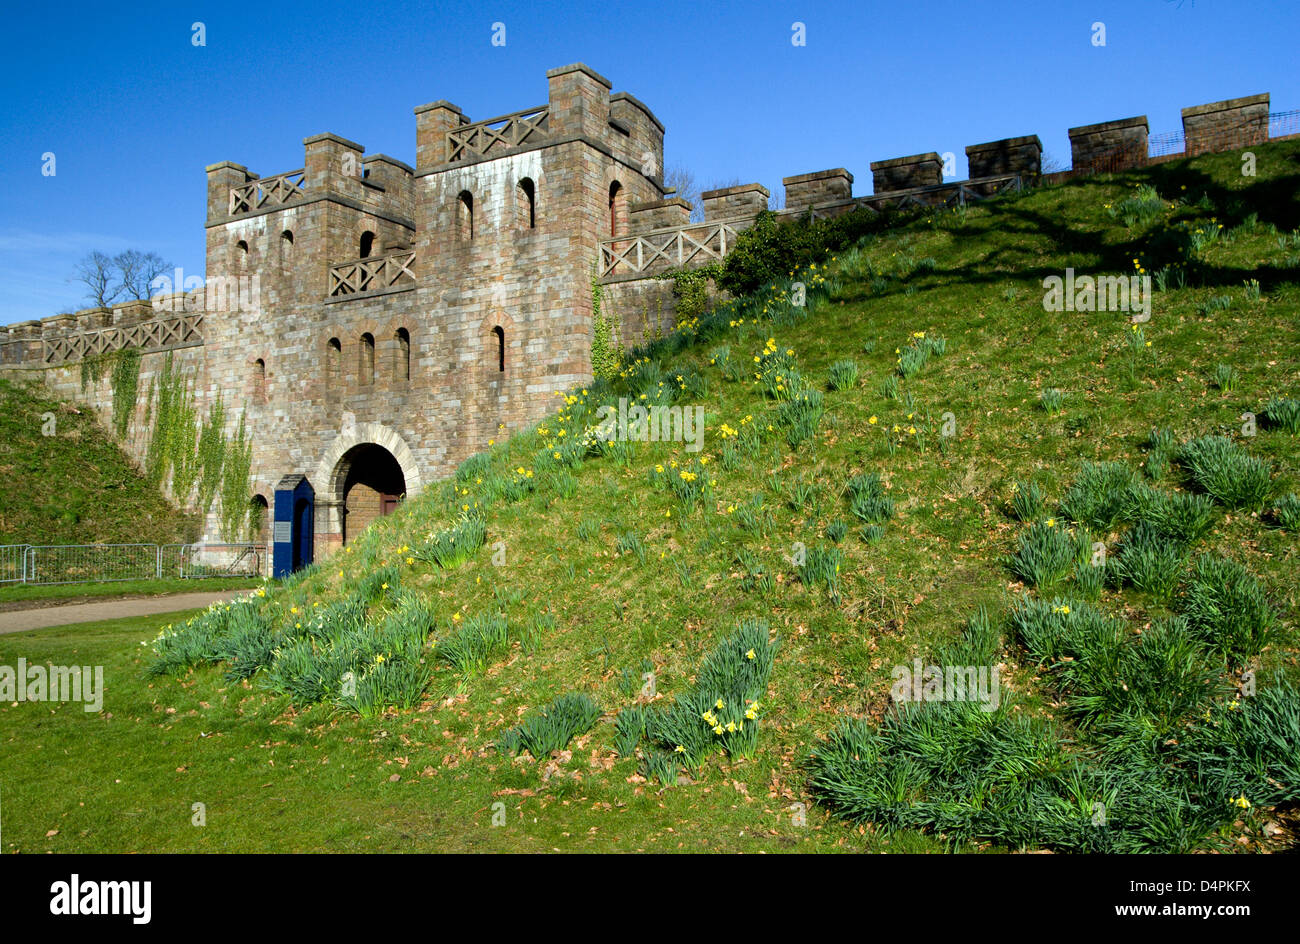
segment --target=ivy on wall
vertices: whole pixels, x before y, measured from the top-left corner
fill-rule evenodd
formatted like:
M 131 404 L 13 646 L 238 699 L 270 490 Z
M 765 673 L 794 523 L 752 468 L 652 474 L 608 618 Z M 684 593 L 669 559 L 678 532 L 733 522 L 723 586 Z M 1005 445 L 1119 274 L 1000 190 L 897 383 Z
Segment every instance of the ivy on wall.
M 138 348 L 125 348 L 112 355 L 111 385 L 112 389 L 112 427 L 119 439 L 124 439 L 135 407 L 140 375 L 141 353 Z
M 222 533 L 228 540 L 236 540 L 241 536 L 252 538 L 261 524 L 260 520 L 245 533 L 245 523 L 251 518 L 250 483 L 252 443 L 246 432 L 244 417 L 241 415 L 235 438 L 226 443 L 224 465 L 221 480 L 221 506 L 220 517 Z
M 226 447 L 224 428 L 225 414 L 222 398 L 219 393 L 210 408 L 207 420 L 204 424 L 198 440 L 198 464 L 201 470 L 198 483 L 198 506 L 205 515 L 210 511 L 213 502 L 221 487 Z
M 673 280 L 673 293 L 676 300 L 676 320 L 678 324 L 697 318 L 704 314 L 708 306 L 709 298 L 708 290 L 710 281 L 718 278 L 722 271 L 721 263 L 714 263 L 694 269 L 677 269 L 664 274 L 660 278 Z
M 252 446 L 242 415 L 233 439 L 226 435 L 227 411 L 219 394 L 211 405 L 205 419 L 200 419 L 192 378 L 168 351 L 147 389 L 142 427 L 149 432 L 143 464 L 146 480 L 159 489 L 170 482 L 170 495 L 179 505 L 196 509 L 207 515 L 220 496 L 219 518 L 224 539 L 234 541 L 260 530 L 259 509 L 250 503 Z M 83 394 L 100 381 L 109 369 L 112 391 L 112 429 L 119 440 L 127 439 L 139 387 L 142 356 L 138 348 L 126 348 L 116 352 L 84 358 L 80 364 Z
M 591 281 L 593 320 L 593 334 L 591 350 L 591 369 L 594 378 L 612 379 L 617 376 L 622 364 L 623 351 L 619 338 L 619 327 L 616 314 L 603 311 L 603 290 L 597 278 L 593 273 Z

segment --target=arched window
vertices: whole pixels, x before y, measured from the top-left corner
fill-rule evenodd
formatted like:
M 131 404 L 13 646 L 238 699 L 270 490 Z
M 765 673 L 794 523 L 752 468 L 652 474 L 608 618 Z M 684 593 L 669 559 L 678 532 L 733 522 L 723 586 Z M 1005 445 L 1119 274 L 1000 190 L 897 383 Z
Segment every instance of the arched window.
M 294 236 L 292 231 L 286 228 L 281 234 L 282 243 L 291 247 L 294 242 Z
M 237 268 L 242 268 L 247 265 L 249 251 L 249 247 L 247 241 L 241 239 L 236 242 L 235 247 L 235 256 L 234 263 Z
M 494 358 L 498 372 L 505 372 L 505 344 L 504 331 L 501 326 L 496 326 L 492 329 Z
M 266 396 L 266 368 L 265 361 L 261 358 L 257 358 L 253 364 L 253 389 L 254 397 L 258 400 L 265 400 Z
M 362 233 L 359 243 L 359 258 L 368 258 L 371 254 L 373 250 L 375 235 L 372 231 L 366 231 Z
M 618 236 L 623 227 L 623 223 L 625 215 L 625 194 L 622 186 L 618 181 L 614 181 L 609 187 L 609 232 L 611 237 Z
M 342 374 L 342 362 L 341 343 L 337 336 L 329 339 L 327 346 L 326 359 L 326 384 L 328 390 L 336 390 L 341 388 Z
M 459 239 L 467 242 L 472 240 L 474 236 L 474 218 L 473 195 L 468 191 L 463 191 L 458 195 L 457 206 L 457 227 Z
M 393 376 L 395 380 L 406 381 L 410 379 L 410 335 L 406 328 L 398 328 L 394 336 L 395 346 L 394 355 Z
M 519 227 L 523 229 L 535 229 L 536 216 L 535 197 L 535 186 L 532 179 L 525 177 L 520 180 L 516 189 L 517 214 Z
M 360 343 L 358 377 L 359 385 L 371 385 L 374 380 L 374 337 L 369 333 L 365 333 L 361 336 Z

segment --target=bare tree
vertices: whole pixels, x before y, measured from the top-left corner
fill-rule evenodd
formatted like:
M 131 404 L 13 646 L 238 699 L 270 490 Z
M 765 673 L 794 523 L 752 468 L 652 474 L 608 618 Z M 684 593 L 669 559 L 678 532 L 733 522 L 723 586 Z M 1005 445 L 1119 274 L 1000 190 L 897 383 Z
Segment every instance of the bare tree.
M 664 185 L 666 189 L 675 188 L 676 192 L 673 196 L 687 200 L 692 205 L 691 220 L 702 219 L 702 208 L 700 204 L 700 189 L 697 184 L 694 174 L 687 168 L 679 164 L 666 167 L 664 177 Z
M 152 280 L 174 268 L 172 264 L 153 252 L 144 252 L 132 249 L 123 251 L 112 257 L 98 251 L 90 253 L 78 264 L 76 278 L 87 287 L 89 300 L 99 307 L 108 307 L 120 299 L 149 299 Z
M 145 299 L 150 298 L 151 284 L 154 279 L 174 268 L 171 264 L 154 252 L 145 253 L 138 250 L 126 250 L 114 257 L 113 262 L 118 272 L 120 283 L 126 298 Z
M 98 307 L 107 308 L 121 295 L 122 287 L 118 280 L 114 260 L 102 252 L 96 251 L 86 256 L 77 266 L 77 280 L 83 283 L 88 289 L 88 298 Z

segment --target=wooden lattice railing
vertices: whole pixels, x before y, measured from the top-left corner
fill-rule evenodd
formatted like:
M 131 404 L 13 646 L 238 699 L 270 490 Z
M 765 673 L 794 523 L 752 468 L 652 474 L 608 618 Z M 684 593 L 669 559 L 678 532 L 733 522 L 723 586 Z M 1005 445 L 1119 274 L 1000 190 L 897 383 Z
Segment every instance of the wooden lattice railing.
M 415 284 L 415 276 L 412 269 L 416 254 L 414 250 L 400 250 L 383 256 L 369 257 L 331 266 L 329 272 L 329 295 L 333 297 L 373 292 L 394 287 L 401 283 Z
M 698 223 L 603 241 L 599 245 L 598 271 L 600 277 L 638 274 L 650 271 L 701 264 L 722 259 L 734 244 L 740 232 L 753 223 L 752 217 L 734 220 Z
M 754 223 L 752 216 L 725 221 L 697 223 L 602 241 L 599 245 L 598 270 L 600 279 L 665 271 L 670 268 L 696 266 L 723 259 L 733 247 L 740 233 Z M 824 203 L 805 208 L 782 210 L 777 215 L 779 219 L 790 220 L 810 216 L 814 220 L 831 218 L 860 209 L 878 211 L 887 208 L 899 209 L 911 206 L 950 207 L 983 200 L 1022 189 L 1025 181 L 1018 175 L 1002 175 L 884 193 Z
M 202 327 L 205 313 L 199 311 L 128 325 L 111 327 L 57 337 L 43 338 L 42 363 L 46 365 L 56 365 L 132 347 L 145 351 L 193 346 L 203 344 Z
M 305 191 L 305 169 L 301 169 L 269 177 L 261 178 L 230 189 L 229 214 L 231 216 L 265 207 L 282 205 L 304 195 Z
M 448 160 L 453 162 L 483 156 L 526 145 L 540 144 L 548 140 L 548 106 L 542 106 L 463 126 L 447 132 Z

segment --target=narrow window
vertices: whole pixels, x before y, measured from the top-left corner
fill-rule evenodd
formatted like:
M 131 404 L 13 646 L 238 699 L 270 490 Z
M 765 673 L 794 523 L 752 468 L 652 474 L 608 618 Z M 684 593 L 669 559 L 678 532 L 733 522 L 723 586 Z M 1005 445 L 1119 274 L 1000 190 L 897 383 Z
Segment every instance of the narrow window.
M 290 246 L 294 243 L 294 236 L 291 230 L 287 229 L 281 233 L 281 239 L 285 245 Z
M 394 379 L 400 381 L 406 381 L 410 379 L 410 339 L 409 332 L 404 328 L 399 328 L 394 335 L 395 347 L 393 373 Z
M 616 181 L 610 184 L 609 193 L 609 230 L 611 238 L 619 235 L 623 213 L 624 196 L 621 184 Z
M 536 217 L 535 202 L 535 186 L 533 180 L 525 177 L 519 181 L 517 188 L 517 207 L 519 228 L 530 229 L 535 228 Z
M 365 333 L 361 336 L 360 343 L 358 381 L 360 385 L 369 385 L 374 382 L 374 337 L 369 333 Z
M 235 267 L 240 268 L 246 267 L 249 250 L 248 243 L 241 239 L 235 245 L 236 252 L 235 255 Z
M 253 390 L 255 399 L 263 402 L 266 398 L 266 367 L 263 359 L 259 358 L 254 361 L 253 368 Z
M 494 340 L 495 356 L 495 360 L 498 372 L 504 373 L 505 369 L 505 346 L 504 331 L 501 326 L 495 326 L 492 330 Z
M 368 230 L 362 233 L 359 243 L 359 258 L 369 258 L 372 252 L 375 238 L 375 234 Z
M 341 386 L 342 362 L 341 341 L 336 337 L 328 339 L 326 358 L 326 382 L 328 390 L 338 390 Z
M 467 191 L 463 191 L 458 195 L 457 208 L 457 226 L 460 240 L 467 242 L 472 240 L 474 236 L 474 217 L 473 196 Z

